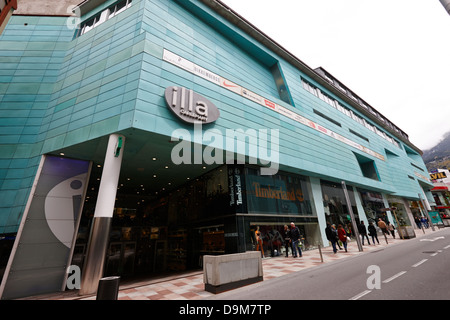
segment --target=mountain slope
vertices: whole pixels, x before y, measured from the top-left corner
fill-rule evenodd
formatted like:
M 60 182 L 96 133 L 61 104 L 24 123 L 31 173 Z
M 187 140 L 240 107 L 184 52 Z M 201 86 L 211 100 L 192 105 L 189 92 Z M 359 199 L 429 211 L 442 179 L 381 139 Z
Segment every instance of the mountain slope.
M 422 156 L 426 165 L 428 169 L 441 168 L 450 168 L 450 131 L 444 135 L 442 140 L 435 146 L 429 150 L 425 150 Z

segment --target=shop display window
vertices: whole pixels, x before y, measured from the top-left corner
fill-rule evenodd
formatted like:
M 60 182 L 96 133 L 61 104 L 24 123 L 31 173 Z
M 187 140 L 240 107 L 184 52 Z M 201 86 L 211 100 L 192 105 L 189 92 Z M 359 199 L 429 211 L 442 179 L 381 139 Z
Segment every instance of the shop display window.
M 390 211 L 393 214 L 394 222 L 397 226 L 398 227 L 407 227 L 412 226 L 412 224 L 410 220 L 406 209 L 404 204 L 402 200 L 392 197 L 388 197 L 389 206 L 390 208 L 394 207 L 396 208 L 395 212 Z
M 250 223 L 250 230 L 249 228 L 251 242 L 253 251 L 262 251 L 265 257 L 286 256 L 286 253 L 284 225 L 288 225 L 290 229 L 290 222 L 264 222 L 262 223 Z M 296 223 L 296 227 L 299 228 L 301 236 L 300 244 L 302 251 L 317 249 L 320 241 L 320 231 L 318 227 L 318 223 L 312 222 L 308 223 Z M 256 237 L 256 232 L 260 231 L 261 244 L 258 244 Z M 288 246 L 288 253 L 290 257 L 292 253 L 292 249 Z M 258 246 L 262 244 L 262 248 Z
M 382 211 L 385 207 L 384 201 L 381 193 L 370 191 L 363 190 L 359 190 L 361 198 L 363 209 L 369 223 L 372 222 L 376 224 L 379 218 L 386 221 L 385 216 L 386 212 Z
M 321 185 L 323 197 L 323 201 L 326 221 L 332 224 L 338 225 L 341 224 L 345 227 L 349 228 L 349 233 L 351 233 L 351 218 L 349 210 L 347 204 L 344 192 L 340 183 L 337 183 L 325 181 L 321 181 Z M 353 212 L 357 221 L 359 220 L 358 212 L 356 206 L 354 194 L 350 187 L 348 188 L 348 192 Z
M 311 203 L 311 194 L 310 185 L 307 178 L 299 175 L 278 172 L 278 174 L 269 176 L 259 174 L 259 170 L 247 167 L 245 169 L 245 179 L 247 206 L 248 213 L 255 213 L 281 215 L 286 214 L 304 216 L 311 216 L 315 215 Z

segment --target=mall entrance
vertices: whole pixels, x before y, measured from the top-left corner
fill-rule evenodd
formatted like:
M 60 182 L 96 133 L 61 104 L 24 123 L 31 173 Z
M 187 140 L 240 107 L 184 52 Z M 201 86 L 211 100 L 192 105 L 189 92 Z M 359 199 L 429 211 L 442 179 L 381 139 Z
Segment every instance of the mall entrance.
M 264 237 L 264 257 L 281 255 L 285 251 L 282 241 L 284 225 L 293 222 L 301 229 L 303 250 L 313 249 L 319 244 L 320 238 L 317 215 L 311 203 L 312 197 L 309 178 L 285 172 L 280 172 L 272 176 L 261 176 L 257 167 L 242 165 L 223 165 L 215 168 L 205 169 L 203 174 L 191 178 L 181 185 L 160 184 L 157 192 L 154 187 L 149 190 L 145 184 L 140 182 L 134 183 L 124 175 L 119 182 L 104 268 L 104 276 L 118 275 L 123 278 L 140 277 L 150 278 L 190 270 L 202 269 L 203 256 L 235 253 L 255 250 L 254 229 L 259 226 Z M 82 270 L 91 230 L 96 203 L 96 197 L 102 170 L 94 163 L 77 238 L 72 263 L 79 266 Z
M 144 276 L 150 277 L 202 268 L 202 255 L 207 254 L 223 254 L 227 252 L 236 252 L 236 248 L 226 248 L 224 231 L 226 221 L 233 211 L 229 204 L 226 166 L 222 166 L 191 179 L 183 185 L 175 186 L 160 186 L 159 191 L 149 190 L 141 183 L 131 183 L 131 179 L 119 182 L 104 268 L 104 276 L 118 275 L 124 278 Z M 101 165 L 92 171 L 72 261 L 82 269 L 88 244 L 96 203 L 96 196 L 101 175 Z

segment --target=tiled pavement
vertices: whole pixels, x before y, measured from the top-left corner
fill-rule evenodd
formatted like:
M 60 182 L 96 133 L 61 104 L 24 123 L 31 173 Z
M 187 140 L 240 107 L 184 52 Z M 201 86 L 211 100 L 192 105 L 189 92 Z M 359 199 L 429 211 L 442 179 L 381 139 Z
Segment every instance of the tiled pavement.
M 170 277 L 153 280 L 126 283 L 125 281 L 120 285 L 118 299 L 121 300 L 197 300 L 206 298 L 215 295 L 204 290 L 203 275 L 203 271 L 198 271 Z M 388 245 L 383 236 L 379 237 L 380 244 L 374 245 L 364 245 L 362 253 L 358 249 L 357 242 L 353 239 L 348 245 L 348 252 L 342 250 L 335 254 L 332 251 L 331 247 L 321 248 L 322 258 L 318 249 L 303 252 L 303 257 L 299 258 L 294 258 L 290 256 L 286 258 L 283 256 L 271 258 L 264 258 L 262 262 L 263 268 L 263 279 L 267 280 L 278 277 L 326 263 L 365 253 L 385 247 L 398 244 L 409 240 L 402 240 L 397 236 L 395 240 L 390 236 L 387 237 Z M 26 298 L 34 300 L 95 300 L 97 296 L 79 296 L 76 290 L 72 290 L 59 293 Z M 416 229 L 416 236 L 420 237 L 428 235 L 434 232 L 430 229 L 425 229 L 425 233 Z M 435 231 L 440 230 L 435 227 Z

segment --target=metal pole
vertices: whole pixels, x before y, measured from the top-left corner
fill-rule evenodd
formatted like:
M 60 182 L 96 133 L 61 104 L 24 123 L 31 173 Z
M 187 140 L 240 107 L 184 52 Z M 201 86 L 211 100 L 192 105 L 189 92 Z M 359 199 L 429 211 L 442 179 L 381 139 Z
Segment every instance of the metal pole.
M 351 204 L 347 189 L 345 182 L 346 181 L 341 181 L 342 185 L 347 204 L 347 205 L 350 215 L 352 223 L 353 229 L 355 233 L 357 243 L 359 251 L 363 251 L 363 249 L 359 233 L 354 215 Z
M 102 277 L 107 249 L 109 242 L 109 237 L 115 202 L 122 160 L 125 137 L 117 134 L 111 134 L 109 137 L 102 175 L 98 193 L 97 201 L 93 220 L 93 224 L 86 254 L 81 281 L 80 295 L 84 295 L 93 294 L 97 292 L 99 281 Z
M 393 212 L 395 220 L 396 220 L 397 224 L 397 227 L 399 231 L 400 229 L 399 222 L 396 214 L 396 210 L 395 208 L 391 208 Z M 402 232 L 399 232 L 401 239 L 404 240 L 404 237 Z
M 322 264 L 324 262 L 323 259 L 323 257 L 321 249 L 321 245 L 319 242 L 318 247 L 319 251 Z

